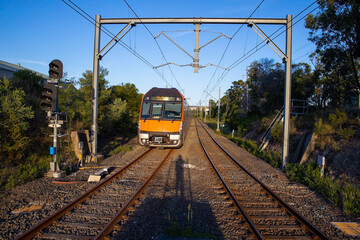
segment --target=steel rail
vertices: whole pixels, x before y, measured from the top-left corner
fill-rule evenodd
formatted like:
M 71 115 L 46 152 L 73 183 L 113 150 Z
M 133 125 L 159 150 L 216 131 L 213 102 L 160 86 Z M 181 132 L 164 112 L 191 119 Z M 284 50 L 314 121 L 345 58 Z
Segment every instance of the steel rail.
M 73 209 L 78 205 L 94 194 L 99 190 L 117 178 L 132 165 L 145 156 L 150 153 L 154 149 L 149 149 L 144 153 L 134 160 L 128 164 L 106 180 L 101 182 L 92 188 L 91 189 L 74 200 L 56 212 L 35 225 L 25 232 L 16 238 L 14 239 L 17 240 L 30 239 L 36 236 L 40 231 L 49 226 L 55 221 L 60 218 Z
M 224 149 L 214 138 L 209 132 L 203 125 L 201 122 L 200 124 L 205 130 L 212 139 L 218 146 L 229 158 L 233 160 L 235 164 L 239 166 L 242 170 L 252 178 L 275 200 L 289 213 L 293 216 L 300 222 L 312 233 L 321 239 L 329 240 L 331 239 L 327 236 L 319 229 L 308 220 L 292 207 L 289 205 L 284 201 L 276 194 L 261 181 L 251 173 L 241 164 Z
M 199 140 L 202 147 L 209 161 L 217 175 L 221 181 L 227 192 L 230 196 L 232 200 L 236 206 L 239 211 L 243 216 L 250 227 L 252 231 L 255 235 L 257 239 L 265 239 L 258 230 L 253 222 L 248 215 L 245 210 L 237 199 L 234 194 L 226 183 L 214 163 L 211 159 L 208 153 L 205 148 L 201 139 L 200 136 L 196 122 L 195 123 L 195 124 Z
M 158 166 L 144 183 L 123 206 L 118 212 L 115 216 L 103 229 L 94 239 L 103 239 L 112 231 L 116 224 L 120 221 L 122 216 L 126 213 L 127 210 L 134 202 L 140 195 L 153 179 L 161 168 L 170 157 L 174 151 L 174 149 L 171 149 L 164 159 Z

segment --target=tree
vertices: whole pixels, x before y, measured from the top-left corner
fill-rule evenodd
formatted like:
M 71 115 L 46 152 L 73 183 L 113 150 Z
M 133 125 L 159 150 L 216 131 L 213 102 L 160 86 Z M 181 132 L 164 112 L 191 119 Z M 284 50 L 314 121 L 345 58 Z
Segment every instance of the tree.
M 117 85 L 110 87 L 111 95 L 111 99 L 119 98 L 126 101 L 128 110 L 132 119 L 133 123 L 137 123 L 138 119 L 141 101 L 143 95 L 139 94 L 138 90 L 134 84 L 128 83 L 122 83 L 121 85 Z
M 15 72 L 13 76 L 10 80 L 12 83 L 13 87 L 17 88 L 22 89 L 27 96 L 29 103 L 33 108 L 38 109 L 39 109 L 40 105 L 40 98 L 42 90 L 42 88 L 45 82 L 44 78 L 29 70 L 20 70 L 16 72 Z
M 258 113 L 262 115 L 266 115 L 273 111 L 273 110 L 281 108 L 283 104 L 283 97 L 284 75 L 284 71 L 282 65 L 278 63 L 274 63 L 273 59 L 262 59 L 259 61 L 255 61 L 249 66 L 248 75 L 249 76 L 248 80 L 250 103 L 250 111 Z
M 318 0 L 320 11 L 315 15 L 309 15 L 306 20 L 306 27 L 311 30 L 309 39 L 317 45 L 316 52 L 319 56 L 325 72 L 326 80 L 324 87 L 329 91 L 335 91 L 329 94 L 334 95 L 332 103 L 334 105 L 342 103 L 345 94 L 353 90 L 360 90 L 360 81 L 359 77 L 360 61 L 360 12 L 359 8 L 360 4 L 359 0 Z M 344 92 L 339 95 L 339 88 Z
M 0 79 L 0 154 L 1 163 L 16 165 L 17 162 L 20 161 L 30 143 L 30 138 L 25 133 L 29 128 L 29 124 L 28 120 L 33 118 L 34 114 L 31 107 L 26 105 L 27 98 L 23 90 L 14 88 L 9 80 L 5 78 Z
M 80 85 L 80 91 L 84 96 L 85 100 L 87 100 L 91 101 L 92 97 L 92 88 L 93 72 L 89 70 L 86 70 L 82 75 L 82 76 L 77 83 Z M 108 82 L 105 78 L 108 74 L 109 73 L 107 69 L 100 66 L 99 71 L 99 76 L 98 80 L 99 84 L 99 96 L 101 96 L 101 93 L 105 90 L 106 90 L 108 86 Z

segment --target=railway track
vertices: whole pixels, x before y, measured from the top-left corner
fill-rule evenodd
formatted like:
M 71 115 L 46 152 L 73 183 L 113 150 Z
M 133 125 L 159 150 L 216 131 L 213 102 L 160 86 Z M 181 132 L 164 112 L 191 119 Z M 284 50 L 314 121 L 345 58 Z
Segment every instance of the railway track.
M 79 197 L 59 210 L 20 235 L 15 239 L 30 239 L 34 238 L 39 239 L 105 239 L 113 230 L 121 229 L 121 222 L 126 220 L 128 216 L 126 214 L 132 211 L 132 206 L 137 204 L 142 192 L 155 177 L 161 168 L 171 156 L 174 150 L 161 151 L 154 149 L 149 150 L 119 170 L 113 173 L 107 178 Z
M 207 157 L 215 172 L 221 181 L 226 192 L 230 197 L 236 208 L 246 222 L 255 238 L 258 239 L 329 239 L 328 237 L 273 192 L 264 184 L 247 170 L 235 159 L 214 139 L 206 128 L 199 122 L 202 128 L 199 128 L 196 122 L 197 133 L 202 147 Z

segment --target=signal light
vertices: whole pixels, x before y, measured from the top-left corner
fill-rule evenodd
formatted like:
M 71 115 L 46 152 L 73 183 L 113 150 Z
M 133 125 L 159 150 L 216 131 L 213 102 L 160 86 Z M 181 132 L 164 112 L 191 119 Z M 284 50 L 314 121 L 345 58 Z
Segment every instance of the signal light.
M 56 111 L 57 99 L 57 85 L 47 83 L 49 84 L 45 84 L 42 91 L 41 102 L 41 106 L 42 110 L 47 111 Z
M 54 59 L 49 65 L 49 77 L 54 79 L 58 79 L 62 78 L 63 74 L 63 65 L 61 61 L 57 59 Z

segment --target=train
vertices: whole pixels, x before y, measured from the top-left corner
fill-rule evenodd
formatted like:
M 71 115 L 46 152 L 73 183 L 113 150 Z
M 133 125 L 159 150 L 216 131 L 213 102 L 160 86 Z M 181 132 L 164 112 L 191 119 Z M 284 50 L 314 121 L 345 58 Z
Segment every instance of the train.
M 138 131 L 138 136 L 139 144 L 145 146 L 150 147 L 173 148 L 179 148 L 183 145 L 190 122 L 191 115 L 189 106 L 184 96 L 175 88 L 159 88 L 155 87 L 151 89 L 143 96 L 140 109 Z

